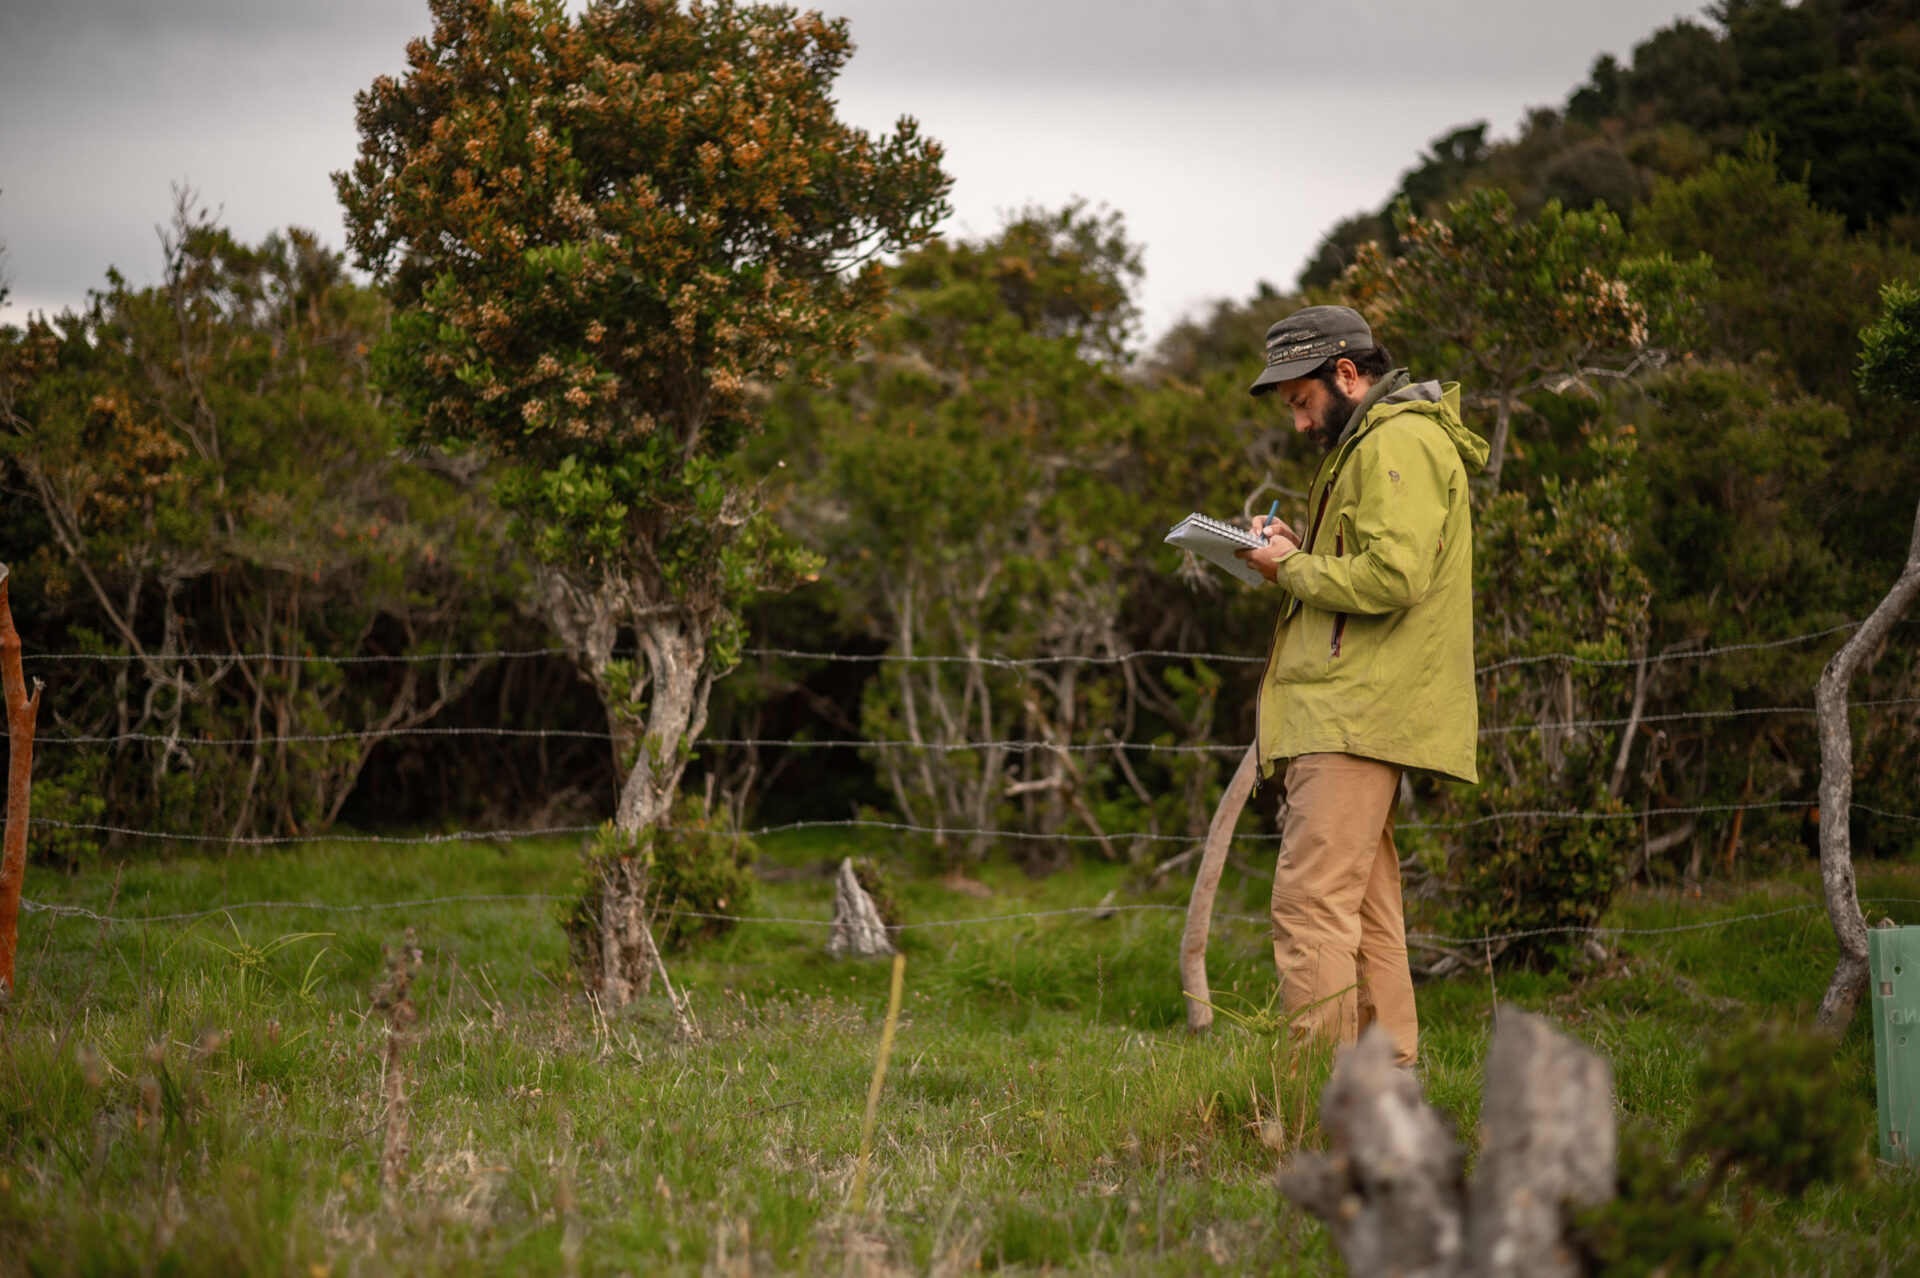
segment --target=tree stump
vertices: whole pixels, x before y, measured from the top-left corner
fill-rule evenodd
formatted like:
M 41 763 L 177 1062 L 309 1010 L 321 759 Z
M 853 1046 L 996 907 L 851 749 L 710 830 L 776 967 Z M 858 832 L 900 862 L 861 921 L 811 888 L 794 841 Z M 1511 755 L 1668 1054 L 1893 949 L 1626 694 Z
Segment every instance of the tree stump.
M 1354 1278 L 1486 1278 L 1524 1275 L 1575 1278 L 1582 1270 L 1566 1229 L 1573 1209 L 1605 1203 L 1614 1193 L 1616 1138 L 1609 1067 L 1603 1059 L 1525 1012 L 1503 1010 L 1487 1058 L 1479 1169 L 1471 1188 L 1462 1184 L 1462 1153 L 1445 1120 L 1425 1103 L 1413 1075 L 1394 1067 L 1394 1043 L 1377 1025 L 1342 1056 L 1322 1098 L 1322 1123 L 1330 1152 L 1302 1156 L 1279 1178 L 1283 1193 L 1327 1222 Z
M 1481 1152 L 1468 1203 L 1467 1272 L 1492 1278 L 1577 1278 L 1582 1268 L 1563 1237 L 1568 1208 L 1598 1205 L 1614 1196 L 1616 1139 L 1609 1064 L 1594 1052 L 1555 1031 L 1544 1019 L 1522 1012 L 1503 1010 L 1487 1056 L 1481 1120 Z
M 831 925 L 826 949 L 834 958 L 888 956 L 896 952 L 878 908 L 857 879 L 853 858 L 844 858 L 837 874 Z
M 1344 1053 L 1322 1096 L 1321 1123 L 1331 1151 L 1301 1155 L 1280 1177 L 1281 1191 L 1326 1222 L 1354 1278 L 1444 1278 L 1455 1273 L 1464 1241 L 1462 1154 L 1446 1121 L 1424 1102 L 1416 1079 L 1395 1065 L 1396 1045 L 1385 1029 L 1375 1026 Z

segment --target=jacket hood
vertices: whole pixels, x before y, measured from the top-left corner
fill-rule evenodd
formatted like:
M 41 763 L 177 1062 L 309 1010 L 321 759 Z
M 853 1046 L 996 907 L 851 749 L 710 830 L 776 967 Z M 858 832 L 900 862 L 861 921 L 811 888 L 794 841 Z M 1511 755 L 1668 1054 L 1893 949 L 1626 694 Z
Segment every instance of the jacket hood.
M 1490 453 L 1488 442 L 1465 426 L 1460 414 L 1460 391 L 1458 383 L 1428 381 L 1408 384 L 1392 390 L 1379 400 L 1379 406 L 1384 408 L 1405 406 L 1432 418 L 1442 429 L 1456 448 L 1468 473 L 1475 474 L 1484 468 Z

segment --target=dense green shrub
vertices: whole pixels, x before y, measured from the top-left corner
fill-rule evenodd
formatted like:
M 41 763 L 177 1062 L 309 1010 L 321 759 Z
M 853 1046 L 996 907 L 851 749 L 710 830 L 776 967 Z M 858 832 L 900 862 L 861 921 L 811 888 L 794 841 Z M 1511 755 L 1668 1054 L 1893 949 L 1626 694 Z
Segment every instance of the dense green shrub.
M 749 913 L 756 881 L 751 868 L 759 853 L 754 843 L 735 829 L 724 806 L 709 809 L 689 796 L 681 798 L 671 822 L 627 836 L 609 822 L 584 846 L 577 898 L 565 905 L 560 918 L 577 966 L 584 971 L 598 971 L 601 906 L 604 893 L 603 867 L 614 857 L 639 860 L 646 880 L 644 910 L 649 914 L 654 938 L 663 951 L 683 950 L 697 940 L 719 936 L 735 926 L 727 916 Z
M 386 731 L 421 725 L 464 691 L 481 668 L 475 662 L 364 663 L 365 658 L 491 646 L 516 576 L 499 558 L 491 519 L 472 499 L 471 478 L 396 451 L 392 417 L 368 383 L 367 350 L 386 320 L 382 298 L 348 279 L 343 260 L 300 229 L 243 245 L 183 195 L 164 238 L 163 284 L 137 289 L 115 272 L 84 310 L 0 331 L 0 522 L 14 574 L 13 604 L 34 669 L 49 685 L 40 742 L 42 815 L 178 833 L 239 837 L 317 832 L 333 822 Z M 76 855 L 83 836 L 73 831 L 34 844 L 64 861 Z M 52 650 L 95 657 L 60 666 L 39 657 Z M 111 737 L 106 743 L 62 744 L 73 735 Z
M 1587 438 L 1584 465 L 1596 477 L 1575 482 L 1546 481 L 1541 505 L 1513 492 L 1488 500 L 1476 517 L 1476 656 L 1481 665 L 1482 785 L 1444 788 L 1434 809 L 1454 848 L 1441 911 L 1447 932 L 1468 936 L 1596 924 L 1623 878 L 1640 835 L 1637 821 L 1556 817 L 1554 813 L 1620 814 L 1626 808 L 1612 781 L 1620 728 L 1593 722 L 1616 718 L 1632 694 L 1632 675 L 1623 661 L 1643 645 L 1649 589 L 1630 555 L 1629 515 L 1634 453 L 1631 437 L 1597 429 Z M 1515 943 L 1518 953 L 1537 953 L 1559 938 L 1534 936 Z
M 1657 1273 L 1671 1276 L 1739 1273 L 1737 1250 L 1757 1193 L 1797 1199 L 1819 1184 L 1855 1185 L 1865 1177 L 1862 1133 L 1871 1129 L 1870 1117 L 1839 1076 L 1832 1038 L 1762 1022 L 1712 1042 L 1696 1071 L 1694 1113 L 1672 1161 L 1663 1156 L 1657 1141 L 1646 1130 L 1630 1129 L 1621 1144 L 1616 1201 L 1584 1215 L 1580 1230 L 1595 1271 L 1607 1278 L 1630 1278 Z M 1737 1225 L 1722 1214 L 1718 1194 L 1732 1180 L 1742 1189 L 1742 1220 Z

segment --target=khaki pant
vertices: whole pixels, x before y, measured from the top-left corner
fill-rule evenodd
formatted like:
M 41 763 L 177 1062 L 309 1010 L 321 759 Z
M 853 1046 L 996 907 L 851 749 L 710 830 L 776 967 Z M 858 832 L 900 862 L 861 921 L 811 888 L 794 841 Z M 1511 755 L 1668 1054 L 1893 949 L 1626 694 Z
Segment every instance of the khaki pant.
M 1275 958 L 1285 1004 L 1297 1031 L 1322 1034 L 1348 1044 L 1376 1020 L 1396 1039 L 1399 1064 L 1410 1067 L 1417 1053 L 1418 1025 L 1407 955 L 1398 857 L 1392 838 L 1401 767 L 1343 754 L 1321 753 L 1292 759 L 1285 772 L 1286 808 L 1272 894 Z

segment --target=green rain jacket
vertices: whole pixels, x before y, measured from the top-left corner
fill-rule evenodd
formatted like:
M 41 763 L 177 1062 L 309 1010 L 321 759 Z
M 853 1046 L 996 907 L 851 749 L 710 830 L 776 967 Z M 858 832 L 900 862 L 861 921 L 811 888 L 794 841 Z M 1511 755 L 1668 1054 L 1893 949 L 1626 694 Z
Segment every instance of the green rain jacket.
M 1261 684 L 1257 718 L 1261 776 L 1270 776 L 1280 761 L 1311 753 L 1347 753 L 1477 783 L 1477 705 L 1473 656 L 1472 535 L 1467 476 L 1484 466 L 1489 446 L 1460 420 L 1458 384 L 1410 383 L 1403 369 L 1377 380 L 1322 466 L 1309 495 L 1302 548 L 1277 564 L 1277 582 L 1287 592 Z

